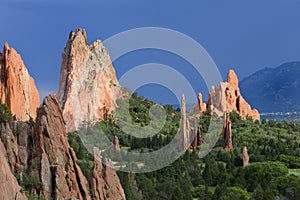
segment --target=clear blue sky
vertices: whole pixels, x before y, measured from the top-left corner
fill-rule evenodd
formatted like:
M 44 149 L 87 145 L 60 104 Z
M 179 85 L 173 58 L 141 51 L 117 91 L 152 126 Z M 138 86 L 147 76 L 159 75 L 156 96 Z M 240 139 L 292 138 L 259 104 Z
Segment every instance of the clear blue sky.
M 117 33 L 133 28 L 148 26 L 155 26 L 173 29 L 184 33 L 199 42 L 208 52 L 216 63 L 224 79 L 228 69 L 234 68 L 241 79 L 262 68 L 276 66 L 288 61 L 300 61 L 300 0 L 191 0 L 187 1 L 161 0 L 53 0 L 0 0 L 0 17 L 1 21 L 0 38 L 0 46 L 6 41 L 21 54 L 30 73 L 35 79 L 42 96 L 58 90 L 61 54 L 66 43 L 70 30 L 74 30 L 78 27 L 86 28 L 89 44 L 97 39 L 103 40 Z M 114 63 L 118 76 L 120 76 L 132 67 L 143 63 L 154 62 L 166 64 L 180 68 L 181 72 L 190 79 L 196 91 L 202 91 L 207 94 L 204 84 L 199 82 L 199 77 L 193 77 L 193 73 L 186 62 L 168 53 L 148 50 L 150 51 L 135 52 L 121 58 Z M 156 87 L 156 91 L 151 93 L 148 87 L 141 90 L 142 94 L 163 103 L 175 103 L 167 91 Z

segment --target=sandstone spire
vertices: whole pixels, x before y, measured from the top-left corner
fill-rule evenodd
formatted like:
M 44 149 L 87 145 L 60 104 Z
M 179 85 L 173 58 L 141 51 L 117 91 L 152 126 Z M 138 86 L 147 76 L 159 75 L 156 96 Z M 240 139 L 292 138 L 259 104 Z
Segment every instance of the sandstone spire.
M 35 150 L 34 150 L 30 163 L 35 163 L 35 165 L 30 166 L 30 174 L 36 177 L 42 183 L 42 187 L 39 192 L 47 199 L 64 199 L 68 198 L 85 199 L 90 199 L 89 192 L 87 187 L 88 183 L 76 162 L 77 159 L 75 153 L 68 143 L 64 119 L 56 95 L 50 95 L 45 98 L 42 106 L 38 109 L 36 122 L 34 128 L 33 141 Z
M 233 71 L 235 70 L 230 69 L 232 70 L 229 70 L 228 74 L 227 81 L 233 88 L 236 92 L 239 88 L 239 81 L 237 76 L 235 72 Z
M 229 113 L 226 113 L 225 116 L 224 124 L 223 125 L 222 136 L 223 138 L 226 142 L 226 147 L 223 149 L 226 151 L 231 151 L 233 149 L 232 140 L 232 136 L 231 123 L 229 115 Z
M 200 147 L 203 143 L 202 130 L 202 126 L 199 125 L 198 122 L 197 118 L 193 118 L 192 122 L 193 122 L 192 126 L 191 126 L 190 130 L 192 137 L 194 137 L 193 141 L 190 148 L 193 150 L 196 150 L 200 148 Z
M 180 141 L 179 148 L 182 152 L 182 150 L 186 150 L 188 148 L 189 136 L 189 125 L 186 114 L 186 107 L 185 98 L 184 94 L 182 94 L 181 103 L 181 112 L 180 129 Z
M 237 76 L 233 70 L 229 70 L 228 74 L 228 78 L 227 82 L 221 82 L 217 87 L 213 86 L 209 94 L 208 103 L 207 107 L 211 108 L 213 112 L 214 112 L 220 116 L 222 116 L 224 112 L 230 112 L 234 111 L 238 112 L 242 119 L 247 119 L 245 118 L 250 117 L 254 120 L 260 120 L 260 116 L 259 112 L 255 109 L 251 109 L 251 107 L 242 96 L 239 89 L 238 84 L 238 80 Z
M 89 122 L 93 122 L 104 118 L 105 115 L 110 113 L 116 106 L 116 100 L 119 95 L 120 89 L 116 74 L 111 62 L 109 54 L 107 50 L 103 45 L 101 41 L 98 40 L 89 46 L 87 43 L 86 32 L 82 29 L 77 29 L 75 33 L 71 32 L 62 56 L 61 72 L 60 77 L 59 101 L 63 111 L 63 116 L 66 121 L 67 131 L 68 132 L 78 129 L 81 125 L 83 121 Z
M 243 159 L 243 165 L 244 167 L 249 165 L 249 157 L 246 145 L 243 149 L 243 153 L 242 151 L 243 157 L 242 155 Z
M 202 93 L 198 93 L 198 104 L 199 112 L 202 113 L 206 111 L 206 105 L 207 104 L 203 103 L 202 97 Z
M 115 151 L 120 150 L 119 140 L 117 136 L 114 136 L 113 141 L 114 149 Z
M 94 197 L 94 199 L 99 200 L 114 200 L 116 199 L 121 200 L 125 200 L 125 194 L 115 170 L 109 167 L 109 166 L 113 166 L 108 162 L 111 162 L 107 159 L 106 158 L 107 166 L 106 164 L 104 175 L 102 172 L 102 165 L 100 153 L 99 149 L 95 148 L 94 149 L 94 167 L 93 172 L 91 176 L 91 184 Z
M 3 103 L 7 104 L 12 113 L 18 117 L 21 121 L 27 121 L 31 117 L 36 118 L 36 108 L 38 108 L 40 104 L 40 99 L 38 91 L 36 87 L 33 78 L 29 74 L 25 65 L 20 55 L 16 51 L 15 49 L 9 47 L 8 43 L 5 43 L 2 54 L 0 52 L 0 76 L 1 80 L 0 83 L 0 97 Z

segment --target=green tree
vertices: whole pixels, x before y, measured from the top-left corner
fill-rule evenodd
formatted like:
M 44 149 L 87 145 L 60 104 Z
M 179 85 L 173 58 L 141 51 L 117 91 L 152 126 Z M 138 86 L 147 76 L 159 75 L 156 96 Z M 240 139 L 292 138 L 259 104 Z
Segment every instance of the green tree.
M 263 200 L 264 192 L 260 184 L 258 184 L 258 185 L 254 191 L 252 195 L 252 196 L 251 200 Z
M 4 123 L 8 122 L 12 120 L 12 115 L 7 105 L 6 104 L 2 104 L 2 102 L 0 99 L 0 123 Z
M 182 192 L 178 186 L 176 186 L 172 194 L 171 200 L 183 200 L 183 196 Z

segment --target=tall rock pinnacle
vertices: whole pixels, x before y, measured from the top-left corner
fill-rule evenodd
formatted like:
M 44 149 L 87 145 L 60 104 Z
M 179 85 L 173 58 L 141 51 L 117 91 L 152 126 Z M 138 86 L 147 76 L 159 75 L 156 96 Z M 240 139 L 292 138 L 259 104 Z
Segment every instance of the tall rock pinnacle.
M 186 107 L 185 98 L 184 94 L 182 94 L 181 103 L 181 112 L 180 129 L 180 133 L 179 148 L 182 152 L 182 150 L 186 150 L 188 148 L 189 132 L 189 123 L 187 119 L 186 112 Z
M 221 82 L 218 86 L 218 87 L 213 86 L 209 94 L 208 100 L 207 107 L 213 109 L 211 110 L 220 116 L 221 116 L 225 113 L 223 112 L 228 112 L 237 111 L 241 117 L 243 119 L 247 119 L 245 118 L 250 117 L 254 120 L 260 120 L 260 116 L 259 112 L 255 109 L 252 109 L 251 107 L 242 96 L 239 89 L 238 84 L 238 80 L 237 76 L 233 70 L 229 70 L 228 74 L 228 78 L 227 82 Z
M 202 93 L 198 93 L 198 104 L 199 112 L 202 113 L 206 111 L 206 105 L 207 104 L 203 103 L 202 97 Z
M 64 199 L 72 197 L 78 199 L 83 199 L 87 200 L 90 199 L 89 192 L 87 187 L 88 183 L 77 163 L 76 164 L 77 159 L 75 153 L 68 143 L 64 119 L 59 105 L 57 95 L 50 95 L 45 98 L 42 106 L 38 110 L 38 115 L 34 126 L 33 143 L 35 144 L 31 162 L 36 164 L 31 166 L 30 167 L 30 174 L 36 177 L 43 184 L 39 192 L 47 199 Z
M 223 125 L 222 136 L 223 138 L 226 142 L 226 147 L 223 149 L 226 151 L 231 151 L 233 149 L 232 140 L 232 134 L 231 123 L 229 115 L 229 113 L 226 113 L 225 116 L 224 124 Z
M 20 120 L 25 121 L 31 117 L 36 118 L 36 110 L 40 105 L 40 99 L 38 91 L 36 87 L 33 78 L 29 74 L 25 65 L 20 55 L 16 51 L 15 49 L 9 47 L 7 43 L 5 43 L 2 54 L 0 52 L 0 97 L 3 103 L 7 104 L 11 112 L 19 118 Z
M 59 100 L 62 109 L 68 132 L 78 129 L 81 125 L 83 121 L 89 122 L 93 122 L 103 118 L 107 114 L 116 108 L 116 99 L 119 95 L 120 89 L 114 68 L 113 68 L 109 54 L 107 50 L 99 40 L 95 41 L 91 46 L 87 44 L 86 32 L 82 29 L 77 29 L 75 33 L 71 32 L 62 56 L 61 72 L 60 77 Z
M 243 161 L 243 166 L 248 166 L 249 164 L 249 157 L 247 148 L 246 145 L 243 149 L 242 155 Z

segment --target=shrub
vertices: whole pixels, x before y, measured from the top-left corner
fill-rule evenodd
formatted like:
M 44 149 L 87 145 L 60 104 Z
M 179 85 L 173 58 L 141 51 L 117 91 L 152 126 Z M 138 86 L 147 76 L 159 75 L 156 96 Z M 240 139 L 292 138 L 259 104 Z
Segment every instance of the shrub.
M 4 123 L 8 122 L 12 120 L 12 115 L 7 105 L 6 104 L 2 104 L 2 102 L 0 99 L 0 123 Z

